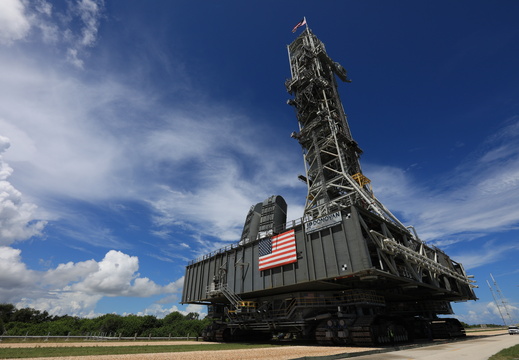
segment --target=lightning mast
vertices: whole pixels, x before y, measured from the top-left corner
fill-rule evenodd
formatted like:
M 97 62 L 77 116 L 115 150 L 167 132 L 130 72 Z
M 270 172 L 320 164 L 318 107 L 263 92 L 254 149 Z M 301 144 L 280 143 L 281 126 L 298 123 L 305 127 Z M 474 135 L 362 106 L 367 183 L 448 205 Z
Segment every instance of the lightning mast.
M 494 293 L 494 291 L 492 287 L 488 281 L 487 279 L 487 283 L 489 287 L 491 293 L 497 308 L 504 324 L 506 325 L 506 322 L 504 318 L 499 304 Z
M 362 151 L 352 136 L 339 94 L 336 77 L 345 82 L 352 82 L 348 79 L 346 70 L 338 63 L 333 61 L 326 52 L 324 44 L 317 38 L 307 26 L 298 38 L 287 47 L 292 78 L 286 81 L 285 86 L 294 99 L 288 100 L 288 104 L 295 107 L 300 131 L 292 133 L 292 137 L 298 140 L 303 150 L 306 175 L 298 177 L 307 184 L 308 190 L 304 212 L 305 220 L 316 219 L 343 209 L 354 204 L 370 211 L 403 228 L 405 227 L 374 195 L 370 185 L 370 181 L 362 172 L 359 160 Z
M 490 273 L 491 278 L 500 302 L 511 324 L 513 323 L 513 321 L 509 311 L 508 310 L 508 305 L 507 301 L 502 292 L 497 282 L 494 278 L 492 274 Z M 489 283 L 489 286 L 493 297 L 502 319 L 505 325 L 508 325 L 505 320 L 500 307 L 492 289 L 492 288 Z

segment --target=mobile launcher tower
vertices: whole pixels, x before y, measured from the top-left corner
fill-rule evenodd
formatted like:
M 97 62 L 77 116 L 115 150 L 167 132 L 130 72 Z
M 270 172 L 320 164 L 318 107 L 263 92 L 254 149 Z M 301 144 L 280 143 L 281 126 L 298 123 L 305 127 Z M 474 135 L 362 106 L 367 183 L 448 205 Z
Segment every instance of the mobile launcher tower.
M 359 161 L 362 151 L 352 137 L 338 92 L 336 78 L 349 82 L 345 69 L 329 57 L 322 42 L 307 27 L 288 48 L 292 78 L 286 81 L 286 89 L 295 97 L 287 102 L 295 107 L 300 130 L 291 134 L 302 146 L 306 175 L 299 177 L 309 186 L 303 217 L 295 221 L 286 222 L 286 203 L 281 196 L 273 196 L 253 206 L 247 215 L 241 240 L 237 243 L 192 261 L 187 266 L 181 303 L 208 305 L 208 317 L 214 321 L 202 334 L 205 341 L 227 341 L 276 337 L 280 338 L 313 339 L 322 344 L 343 344 L 366 345 L 405 342 L 420 338 L 438 338 L 465 336 L 464 330 L 458 320 L 437 315 L 453 314 L 450 301 L 476 300 L 473 282 L 466 274 L 461 264 L 454 261 L 440 249 L 429 246 L 419 239 L 413 228 L 404 226 L 373 194 L 369 179 L 363 175 Z

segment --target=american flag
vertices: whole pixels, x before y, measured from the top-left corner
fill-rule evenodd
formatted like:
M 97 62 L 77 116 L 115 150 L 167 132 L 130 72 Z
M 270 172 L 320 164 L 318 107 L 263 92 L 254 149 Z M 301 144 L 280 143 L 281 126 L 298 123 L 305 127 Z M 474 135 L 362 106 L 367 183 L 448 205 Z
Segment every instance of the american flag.
M 300 27 L 305 25 L 306 23 L 306 19 L 305 17 L 297 24 L 296 24 L 292 30 L 293 33 Z
M 261 239 L 259 243 L 259 271 L 264 270 L 292 263 L 297 262 L 297 258 L 295 238 L 295 230 L 291 230 L 282 234 L 268 238 Z

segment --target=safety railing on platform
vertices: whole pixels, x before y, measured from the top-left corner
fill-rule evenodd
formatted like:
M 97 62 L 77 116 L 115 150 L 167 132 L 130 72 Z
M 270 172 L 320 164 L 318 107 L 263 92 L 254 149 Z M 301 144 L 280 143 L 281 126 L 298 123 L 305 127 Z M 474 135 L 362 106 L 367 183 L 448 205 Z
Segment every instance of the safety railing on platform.
M 223 254 L 234 249 L 236 249 L 243 245 L 240 240 L 240 242 L 234 243 L 221 248 L 199 257 L 189 262 L 188 265 L 189 266 L 207 259 L 209 259 L 219 254 Z M 299 225 L 303 224 L 303 217 L 298 219 L 287 222 L 279 232 L 290 229 L 294 228 Z M 259 240 L 259 238 L 251 241 L 249 243 L 255 242 Z

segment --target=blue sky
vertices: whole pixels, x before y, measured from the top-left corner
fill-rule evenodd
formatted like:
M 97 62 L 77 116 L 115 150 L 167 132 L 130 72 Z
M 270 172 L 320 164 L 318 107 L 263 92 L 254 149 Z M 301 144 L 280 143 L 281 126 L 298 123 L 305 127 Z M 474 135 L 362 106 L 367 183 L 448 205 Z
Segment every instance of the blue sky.
M 518 1 L 326 1 L 317 6 L 311 1 L 214 2 L 162 1 L 44 1 L 1 0 L 0 7 L 0 301 L 37 308 L 56 314 L 94 316 L 105 313 L 165 315 L 173 310 L 206 312 L 202 307 L 179 305 L 185 265 L 191 259 L 238 240 L 249 207 L 275 193 L 283 196 L 288 203 L 290 219 L 300 218 L 307 189 L 296 177 L 305 171 L 299 144 L 288 135 L 298 127 L 293 109 L 286 105 L 285 79 L 290 76 L 286 47 L 297 35 L 290 30 L 304 15 L 315 34 L 325 43 L 329 55 L 346 68 L 353 82 L 339 87 L 353 136 L 364 152 L 361 162 L 378 198 L 407 225 L 414 225 L 422 239 L 444 250 L 476 277 L 480 301 L 455 304 L 456 316 L 469 323 L 502 323 L 486 282 L 492 273 L 510 304 L 509 313 L 519 322 L 519 86 Z

